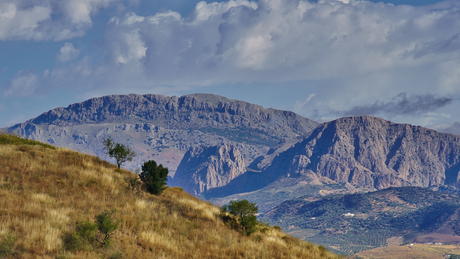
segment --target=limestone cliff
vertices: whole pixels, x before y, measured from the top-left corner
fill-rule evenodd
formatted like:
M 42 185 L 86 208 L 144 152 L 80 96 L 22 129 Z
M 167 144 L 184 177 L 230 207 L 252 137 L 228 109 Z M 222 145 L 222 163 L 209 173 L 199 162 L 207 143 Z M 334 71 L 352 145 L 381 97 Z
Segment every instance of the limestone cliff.
M 348 183 L 357 187 L 373 187 L 377 189 L 402 186 L 436 187 L 444 185 L 458 186 L 459 182 L 460 160 L 460 137 L 452 134 L 439 133 L 434 130 L 407 124 L 397 124 L 375 117 L 365 116 L 345 117 L 321 125 L 306 136 L 303 140 L 284 152 L 274 159 L 272 164 L 264 173 L 266 179 L 273 179 L 280 177 L 294 177 L 302 175 L 317 178 L 325 177 L 340 183 Z
M 175 176 L 170 183 L 171 186 L 180 186 L 186 191 L 194 195 L 198 195 L 213 188 L 225 186 L 231 181 L 245 172 L 245 163 L 242 155 L 236 146 L 229 144 L 220 144 L 216 146 L 200 146 L 191 148 L 184 156 L 178 168 Z
M 237 146 L 244 158 L 246 164 L 249 164 L 256 158 L 264 154 L 283 139 L 294 138 L 305 134 L 319 124 L 292 112 L 260 107 L 261 106 L 210 94 L 195 94 L 179 97 L 148 94 L 144 95 L 128 94 L 130 95 L 115 95 L 93 98 L 83 102 L 50 110 L 35 118 L 8 128 L 8 132 L 14 133 L 20 136 L 53 144 L 104 157 L 101 144 L 102 139 L 110 135 L 115 141 L 132 146 L 137 155 L 132 162 L 128 162 L 124 166 L 132 170 L 139 168 L 145 160 L 153 159 L 169 168 L 172 178 L 185 152 L 192 147 L 203 145 L 216 145 L 220 143 L 230 143 Z

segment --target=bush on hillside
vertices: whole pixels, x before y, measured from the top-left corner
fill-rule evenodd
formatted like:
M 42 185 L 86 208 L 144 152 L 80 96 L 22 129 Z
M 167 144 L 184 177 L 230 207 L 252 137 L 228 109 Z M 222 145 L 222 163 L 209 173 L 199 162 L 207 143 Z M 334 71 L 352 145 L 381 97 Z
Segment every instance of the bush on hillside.
M 15 241 L 16 243 L 17 238 L 16 236 L 9 234 L 1 236 L 0 237 L 0 258 L 6 258 L 15 254 L 14 250 L 13 249 Z
M 231 226 L 235 228 L 236 222 L 232 221 L 232 218 L 225 215 L 228 213 L 236 217 L 237 221 L 241 226 L 245 235 L 249 235 L 255 232 L 259 223 L 255 214 L 258 212 L 258 206 L 254 203 L 252 203 L 246 200 L 239 200 L 237 201 L 230 201 L 230 204 L 222 206 L 221 211 L 224 220 L 230 223 Z
M 111 210 L 111 211 L 107 210 L 96 216 L 96 220 L 97 228 L 99 232 L 102 237 L 102 241 L 100 240 L 97 241 L 107 247 L 111 245 L 111 240 L 110 238 L 114 231 L 118 229 L 119 227 L 120 222 L 112 220 L 112 216 L 116 211 L 115 209 Z
M 152 160 L 148 160 L 150 161 L 145 162 L 142 167 L 142 171 L 139 176 L 142 181 L 146 186 L 148 192 L 152 194 L 157 195 L 161 194 L 166 188 L 167 179 L 168 173 L 168 169 L 161 165 L 157 166 L 156 162 Z
M 84 221 L 80 222 L 76 222 L 76 232 L 72 234 L 69 241 L 68 242 L 68 246 L 67 244 L 68 249 L 76 251 L 77 250 L 83 250 L 87 251 L 92 250 L 92 245 L 94 242 L 96 238 L 96 234 L 97 226 L 96 224 L 89 221 Z
M 75 251 L 81 250 L 88 251 L 93 250 L 95 242 L 102 244 L 106 248 L 111 245 L 111 240 L 110 238 L 114 231 L 119 228 L 119 222 L 114 220 L 112 217 L 116 210 L 106 210 L 99 214 L 95 217 L 96 221 L 94 223 L 89 221 L 76 222 L 76 232 L 65 238 L 67 249 Z M 96 232 L 98 229 L 98 233 Z

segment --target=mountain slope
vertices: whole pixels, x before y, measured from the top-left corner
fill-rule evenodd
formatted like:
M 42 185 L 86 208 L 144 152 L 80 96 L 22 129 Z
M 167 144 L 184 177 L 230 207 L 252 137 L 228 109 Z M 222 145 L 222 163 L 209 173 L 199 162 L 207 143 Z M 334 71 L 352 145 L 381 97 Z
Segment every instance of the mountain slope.
M 323 124 L 310 133 L 303 140 L 274 159 L 270 167 L 265 170 L 266 177 L 272 179 L 280 176 L 282 171 L 286 177 L 308 176 L 314 179 L 325 177 L 339 183 L 348 183 L 356 187 L 367 187 L 379 189 L 398 186 L 410 186 L 437 187 L 445 185 L 455 186 L 459 183 L 460 159 L 460 137 L 456 135 L 441 133 L 426 128 L 404 124 L 397 124 L 376 117 L 364 116 L 346 117 Z
M 96 157 L 21 139 L 11 136 L 0 135 L 0 206 L 0 247 L 5 250 L 0 251 L 21 258 L 157 258 L 338 258 L 322 248 L 290 237 L 273 228 L 247 237 L 225 225 L 219 216 L 219 208 L 195 198 L 177 188 L 169 188 L 160 196 L 154 196 L 132 188 L 129 182 L 135 175 L 129 171 L 119 170 L 114 166 Z M 115 210 L 114 218 L 120 222 L 120 226 L 113 236 L 113 244 L 109 249 L 95 243 L 83 251 L 70 249 L 68 238 L 76 231 L 77 221 L 94 221 L 95 216 L 106 210 Z
M 173 175 L 185 152 L 190 148 L 199 145 L 213 145 L 230 142 L 237 146 L 244 156 L 246 164 L 250 164 L 255 158 L 265 154 L 269 149 L 285 138 L 293 138 L 305 134 L 319 124 L 292 112 L 272 109 L 266 109 L 260 106 L 211 94 L 195 94 L 178 97 L 171 97 L 150 94 L 144 95 L 128 94 L 130 95 L 113 95 L 89 99 L 84 102 L 54 109 L 24 123 L 18 124 L 6 130 L 11 133 L 27 138 L 38 140 L 100 156 L 103 157 L 101 142 L 104 137 L 111 135 L 116 141 L 133 146 L 138 155 L 132 163 L 127 163 L 127 167 L 134 169 L 139 168 L 141 161 L 154 157 L 158 162 L 170 168 Z
M 460 147 L 459 136 L 437 132 L 433 130 L 407 124 L 398 124 L 375 117 L 366 116 L 346 117 L 322 124 L 300 139 L 285 142 L 271 149 L 267 154 L 256 159 L 249 167 L 254 170 L 237 177 L 225 186 L 212 189 L 205 196 L 220 204 L 232 198 L 247 198 L 268 206 L 262 206 L 264 213 L 283 201 L 307 194 L 313 197 L 320 197 L 330 194 L 365 192 L 391 187 L 406 186 L 416 186 L 447 190 L 456 192 L 459 185 L 460 157 Z
M 170 183 L 171 186 L 180 186 L 186 191 L 195 196 L 214 188 L 224 186 L 237 177 L 246 172 L 246 168 L 243 157 L 237 147 L 230 144 L 221 144 L 216 146 L 200 146 L 191 148 L 184 156 L 178 168 L 174 178 Z
M 460 231 L 458 218 L 460 211 L 460 199 L 458 195 L 440 193 L 417 187 L 397 187 L 364 194 L 335 195 L 313 201 L 309 201 L 302 197 L 286 201 L 274 209 L 265 214 L 263 218 L 273 224 L 279 224 L 285 229 L 290 229 L 291 234 L 296 233 L 308 240 L 319 243 L 333 249 L 348 253 L 386 245 L 394 239 L 400 237 L 400 242 L 446 242 L 460 242 Z

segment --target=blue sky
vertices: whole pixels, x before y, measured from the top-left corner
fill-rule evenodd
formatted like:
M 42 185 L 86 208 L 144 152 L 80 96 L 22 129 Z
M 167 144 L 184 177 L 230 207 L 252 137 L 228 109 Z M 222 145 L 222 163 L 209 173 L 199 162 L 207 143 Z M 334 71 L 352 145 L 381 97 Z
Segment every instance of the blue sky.
M 0 128 L 23 122 L 51 109 L 103 95 L 135 93 L 142 94 L 149 93 L 179 96 L 192 93 L 213 93 L 258 104 L 267 107 L 290 110 L 320 122 L 351 115 L 373 115 L 397 122 L 411 123 L 441 130 L 460 124 L 459 104 L 460 84 L 460 1 L 411 0 L 377 1 L 335 0 L 302 1 L 298 0 L 223 1 L 161 0 L 65 0 L 3 0 L 0 4 Z

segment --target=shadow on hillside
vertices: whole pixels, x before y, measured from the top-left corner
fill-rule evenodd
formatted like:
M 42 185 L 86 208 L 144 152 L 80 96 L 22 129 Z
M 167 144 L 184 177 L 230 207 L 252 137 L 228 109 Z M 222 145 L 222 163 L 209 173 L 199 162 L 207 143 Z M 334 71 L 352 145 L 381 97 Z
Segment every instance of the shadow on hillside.
M 232 180 L 230 183 L 222 187 L 215 188 L 208 190 L 205 194 L 206 199 L 226 197 L 227 196 L 240 193 L 251 192 L 262 188 L 266 186 L 274 180 L 274 178 L 269 176 L 265 173 L 246 171 L 245 173 Z

